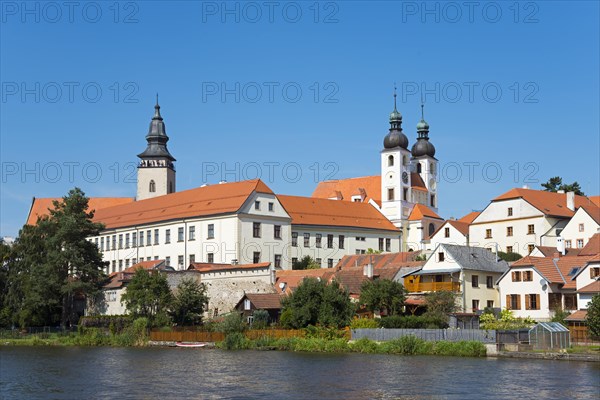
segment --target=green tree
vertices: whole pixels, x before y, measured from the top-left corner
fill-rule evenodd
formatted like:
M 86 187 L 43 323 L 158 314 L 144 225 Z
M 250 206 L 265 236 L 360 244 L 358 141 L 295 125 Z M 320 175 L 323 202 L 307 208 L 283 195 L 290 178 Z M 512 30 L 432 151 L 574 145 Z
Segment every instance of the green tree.
M 298 261 L 294 262 L 292 265 L 292 269 L 295 270 L 319 269 L 322 267 L 314 261 L 311 257 L 307 255 Z
M 592 301 L 588 304 L 586 320 L 589 330 L 591 336 L 595 338 L 600 337 L 600 294 L 597 294 L 592 297 Z
M 449 314 L 457 311 L 458 308 L 456 302 L 456 294 L 451 291 L 437 291 L 435 292 L 431 292 L 425 295 L 425 304 L 427 309 L 426 313 L 427 315 L 445 318 L 447 314 Z
M 365 305 L 368 310 L 374 312 L 378 312 L 387 315 L 397 315 L 401 313 L 405 299 L 406 291 L 404 287 L 401 283 L 387 279 L 378 279 L 373 281 L 369 280 L 364 282 L 361 287 L 360 303 Z
M 546 183 L 541 184 L 545 191 L 554 192 L 558 192 L 556 191 L 562 190 L 566 192 L 575 192 L 576 195 L 585 196 L 584 192 L 581 189 L 580 184 L 576 181 L 571 184 L 562 184 L 562 178 L 558 176 L 550 178 Z
M 258 309 L 253 312 L 252 330 L 253 329 L 264 329 L 268 326 L 269 320 L 269 312 L 263 309 Z
M 126 286 L 126 290 L 122 297 L 121 302 L 124 303 L 129 313 L 136 318 L 141 317 L 146 317 L 155 325 L 157 320 L 163 320 L 169 309 L 172 304 L 173 298 L 165 275 L 157 270 L 151 271 L 139 268 L 134 274 L 131 280 Z
M 326 326 L 342 327 L 348 325 L 354 313 L 355 309 L 349 297 L 349 294 L 346 289 L 341 287 L 338 282 L 334 281 L 328 284 L 324 281 L 313 278 L 305 278 L 293 293 L 282 300 L 282 313 L 281 322 L 282 324 L 296 329 L 318 324 Z
M 381 250 L 375 250 L 372 248 L 368 248 L 366 252 L 366 254 L 380 254 L 384 252 Z
M 206 285 L 191 278 L 184 278 L 178 285 L 175 292 L 170 313 L 173 321 L 182 326 L 201 324 L 204 311 L 209 300 L 206 291 Z
M 509 262 L 516 261 L 522 258 L 522 254 L 521 256 L 520 254 L 515 252 L 507 253 L 498 250 L 497 255 L 499 259 Z

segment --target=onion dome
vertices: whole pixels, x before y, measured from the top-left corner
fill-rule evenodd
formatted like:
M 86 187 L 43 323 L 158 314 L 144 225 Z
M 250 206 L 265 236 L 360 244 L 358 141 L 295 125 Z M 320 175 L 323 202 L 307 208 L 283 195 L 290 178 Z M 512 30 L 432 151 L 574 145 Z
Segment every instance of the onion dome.
M 397 111 L 396 102 L 396 93 L 394 89 L 394 109 L 389 118 L 390 126 L 389 133 L 385 136 L 384 141 L 384 149 L 390 149 L 399 147 L 407 149 L 408 145 L 408 138 L 403 134 L 401 126 L 402 122 L 402 117 L 401 113 Z
M 422 116 L 421 121 L 417 125 L 417 129 L 418 135 L 417 142 L 413 145 L 411 150 L 412 156 L 416 158 L 424 156 L 435 157 L 435 148 L 433 144 L 429 141 L 428 132 L 429 134 L 429 125 L 424 119 L 423 115 L 423 111 L 424 105 L 421 105 L 422 111 Z

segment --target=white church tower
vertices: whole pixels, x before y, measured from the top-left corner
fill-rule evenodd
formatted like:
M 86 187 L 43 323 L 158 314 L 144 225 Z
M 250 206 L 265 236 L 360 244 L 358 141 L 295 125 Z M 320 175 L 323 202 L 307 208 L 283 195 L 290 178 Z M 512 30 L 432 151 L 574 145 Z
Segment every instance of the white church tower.
M 402 131 L 402 115 L 397 111 L 396 102 L 396 94 L 394 90 L 394 109 L 389 118 L 390 124 L 389 132 L 384 139 L 384 148 L 381 152 L 381 197 L 382 201 L 381 212 L 393 223 L 400 228 L 401 220 L 407 218 L 410 211 L 410 206 L 406 203 L 411 201 L 411 188 L 410 153 L 408 149 L 408 140 Z
M 149 131 L 146 136 L 147 144 L 145 151 L 138 155 L 141 160 L 138 166 L 137 183 L 137 200 L 141 200 L 175 192 L 176 175 L 174 164 L 175 159 L 169 152 L 167 148 L 168 137 L 163 119 L 160 114 L 160 108 L 157 94 L 157 102 L 155 106 L 155 112 L 150 124 Z
M 412 158 L 411 162 L 414 166 L 414 170 L 421 176 L 427 190 L 423 195 L 428 197 L 421 199 L 412 199 L 416 203 L 421 203 L 426 205 L 431 208 L 436 212 L 438 208 L 437 185 L 438 160 L 434 157 L 436 151 L 434 146 L 429 140 L 429 125 L 424 119 L 424 105 L 421 103 L 422 113 L 422 117 L 420 121 L 417 125 L 417 131 L 418 135 L 417 140 L 413 145 L 411 150 Z

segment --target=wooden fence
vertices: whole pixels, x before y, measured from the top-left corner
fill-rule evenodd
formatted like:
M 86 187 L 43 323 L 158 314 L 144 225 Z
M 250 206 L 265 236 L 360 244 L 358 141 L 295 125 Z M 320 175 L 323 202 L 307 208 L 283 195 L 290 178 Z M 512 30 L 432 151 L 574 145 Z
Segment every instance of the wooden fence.
M 225 336 L 222 332 L 191 331 L 182 330 L 170 331 L 166 332 L 162 331 L 152 330 L 150 333 L 150 340 L 155 341 L 180 342 L 214 342 L 223 341 Z M 274 339 L 296 337 L 305 337 L 305 330 L 267 329 L 264 330 L 249 330 L 244 332 L 244 335 L 249 339 L 258 339 L 264 337 L 268 337 Z

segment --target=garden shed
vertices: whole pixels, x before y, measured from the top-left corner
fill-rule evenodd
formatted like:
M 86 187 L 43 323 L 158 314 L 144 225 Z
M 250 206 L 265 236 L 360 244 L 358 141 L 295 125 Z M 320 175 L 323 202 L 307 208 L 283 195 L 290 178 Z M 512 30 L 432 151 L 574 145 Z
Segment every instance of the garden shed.
M 529 340 L 534 350 L 566 349 L 570 347 L 570 332 L 565 326 L 557 322 L 540 322 L 529 330 Z

